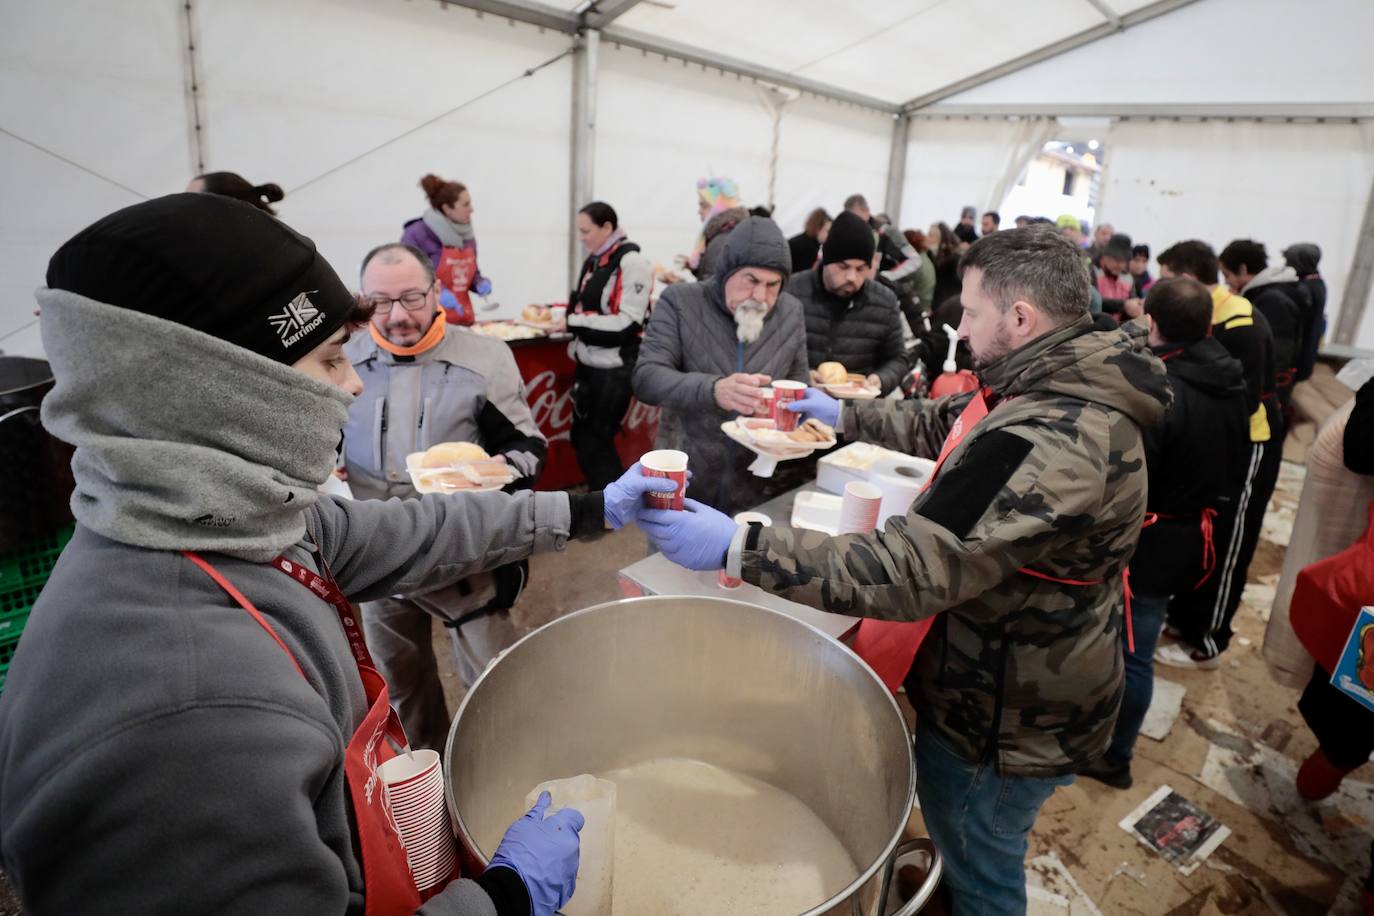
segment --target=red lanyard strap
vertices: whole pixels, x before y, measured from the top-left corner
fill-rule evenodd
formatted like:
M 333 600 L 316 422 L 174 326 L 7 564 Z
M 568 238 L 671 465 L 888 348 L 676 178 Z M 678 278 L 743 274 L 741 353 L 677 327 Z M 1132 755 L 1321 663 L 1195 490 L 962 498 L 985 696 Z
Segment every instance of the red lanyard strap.
M 189 551 L 181 551 L 182 555 L 198 566 L 259 624 L 286 654 L 301 677 L 306 680 L 304 673 L 292 652 L 252 603 L 248 601 L 234 585 L 216 569 L 196 553 Z
M 376 666 L 368 649 L 358 620 L 351 605 L 340 589 L 321 559 L 321 565 L 327 575 L 326 579 L 308 568 L 279 556 L 270 563 L 319 598 L 330 604 L 338 615 L 348 640 L 356 663 L 375 670 Z

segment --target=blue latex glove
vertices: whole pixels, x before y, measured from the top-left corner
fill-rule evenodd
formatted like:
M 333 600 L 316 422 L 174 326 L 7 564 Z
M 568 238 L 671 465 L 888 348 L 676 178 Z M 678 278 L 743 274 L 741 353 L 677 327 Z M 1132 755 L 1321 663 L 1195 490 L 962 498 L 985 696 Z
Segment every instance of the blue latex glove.
M 700 571 L 718 570 L 724 567 L 726 553 L 739 527 L 732 518 L 711 507 L 692 499 L 685 499 L 683 511 L 655 509 L 641 509 L 638 515 L 638 525 L 669 560 L 688 569 Z
M 455 295 L 449 288 L 445 287 L 440 290 L 439 300 L 440 305 L 448 311 L 455 314 L 459 313 L 461 310 Z
M 643 507 L 643 495 L 648 492 L 672 492 L 676 487 L 675 482 L 667 478 L 643 476 L 641 463 L 636 462 L 621 478 L 607 486 L 603 492 L 605 520 L 610 527 L 617 530 L 636 520 L 636 516 Z
M 575 809 L 565 808 L 546 818 L 545 813 L 551 802 L 551 794 L 546 791 L 541 793 L 535 805 L 509 828 L 500 843 L 489 867 L 508 866 L 519 875 L 529 892 L 534 916 L 550 916 L 570 899 L 574 892 L 580 857 L 579 832 L 585 824 L 582 814 Z
M 492 290 L 492 285 L 489 279 L 485 277 L 481 277 L 471 287 L 472 291 L 483 297 L 489 296 Z
M 807 387 L 804 397 L 785 405 L 787 410 L 803 414 L 803 419 L 816 419 L 833 428 L 838 426 L 840 407 L 840 401 L 813 387 Z

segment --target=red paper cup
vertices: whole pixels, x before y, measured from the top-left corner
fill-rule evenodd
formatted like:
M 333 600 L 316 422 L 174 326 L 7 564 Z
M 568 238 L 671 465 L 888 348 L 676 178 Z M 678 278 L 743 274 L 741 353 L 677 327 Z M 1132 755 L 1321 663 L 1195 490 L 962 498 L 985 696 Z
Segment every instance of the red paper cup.
M 743 584 L 743 580 L 738 578 L 734 578 L 727 575 L 724 568 L 717 573 L 717 582 L 720 587 L 726 589 L 734 589 L 738 588 Z
M 774 418 L 774 404 L 775 394 L 772 388 L 765 387 L 760 389 L 760 395 L 761 399 L 759 405 L 753 416 L 757 418 Z
M 774 401 L 774 410 L 773 417 L 776 423 L 776 428 L 783 432 L 790 432 L 796 429 L 800 421 L 800 416 L 792 411 L 787 409 L 785 405 L 805 397 L 806 385 L 802 383 L 788 380 L 773 381 Z
M 647 477 L 659 477 L 673 480 L 677 485 L 676 490 L 669 492 L 650 492 L 644 494 L 644 501 L 647 508 L 682 510 L 687 478 L 688 457 L 686 453 L 678 450 L 655 450 L 644 454 L 640 459 L 643 475 Z

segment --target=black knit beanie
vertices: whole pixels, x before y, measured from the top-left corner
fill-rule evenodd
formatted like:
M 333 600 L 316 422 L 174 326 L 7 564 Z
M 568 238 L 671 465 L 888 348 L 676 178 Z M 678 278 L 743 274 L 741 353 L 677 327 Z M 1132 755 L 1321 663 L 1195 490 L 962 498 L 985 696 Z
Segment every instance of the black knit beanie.
M 844 211 L 835 217 L 822 249 L 821 265 L 826 265 L 854 259 L 870 262 L 876 250 L 876 242 L 873 229 L 861 218 L 849 211 Z
M 250 204 L 211 194 L 182 193 L 166 196 L 122 209 L 87 227 L 63 245 L 50 260 L 45 281 L 50 288 L 69 291 L 94 300 L 182 324 L 286 365 L 296 361 L 326 340 L 343 325 L 357 302 L 310 240 Z

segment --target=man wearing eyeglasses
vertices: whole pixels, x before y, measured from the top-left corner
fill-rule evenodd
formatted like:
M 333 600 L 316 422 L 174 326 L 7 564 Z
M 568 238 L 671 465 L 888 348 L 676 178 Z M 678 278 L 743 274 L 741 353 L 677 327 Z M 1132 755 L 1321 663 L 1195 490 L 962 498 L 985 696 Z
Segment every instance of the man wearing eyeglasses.
M 520 475 L 510 488 L 530 488 L 542 468 L 547 448 L 525 400 L 522 379 L 506 344 L 446 325 L 430 260 L 411 246 L 391 242 L 371 250 L 362 261 L 361 294 L 376 308 L 367 334 L 355 334 L 345 350 L 365 387 L 351 407 L 343 445 L 344 467 L 356 499 L 414 498 L 416 494 L 406 468 L 406 456 L 442 442 L 472 442 L 506 462 Z M 509 612 L 526 581 L 529 566 L 523 560 L 424 595 L 390 598 L 362 605 L 367 641 L 391 687 L 391 697 L 414 744 L 442 751 L 450 720 L 432 646 L 432 617 L 438 617 L 449 628 L 458 674 L 470 686 L 498 652 L 514 642 L 516 634 Z

